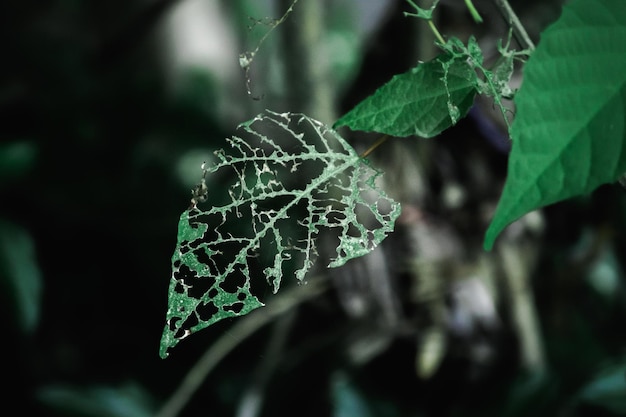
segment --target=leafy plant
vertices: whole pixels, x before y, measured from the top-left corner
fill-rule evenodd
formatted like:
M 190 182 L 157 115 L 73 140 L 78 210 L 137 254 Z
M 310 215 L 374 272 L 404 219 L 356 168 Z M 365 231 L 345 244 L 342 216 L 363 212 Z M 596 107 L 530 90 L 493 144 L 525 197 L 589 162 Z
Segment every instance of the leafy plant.
M 514 97 L 516 115 L 509 128 L 512 142 L 506 185 L 483 244 L 490 250 L 497 236 L 508 224 L 534 209 L 592 191 L 602 184 L 614 182 L 626 171 L 624 108 L 626 101 L 626 50 L 620 40 L 626 38 L 626 9 L 621 0 L 575 0 L 565 7 L 561 18 L 543 33 L 541 42 L 535 50 L 511 9 L 505 8 L 516 35 L 526 44 L 526 50 L 510 50 L 510 40 L 497 48 L 501 57 L 492 68 L 485 67 L 482 50 L 472 36 L 466 44 L 455 38 L 444 40 L 431 20 L 437 1 L 427 10 L 407 1 L 417 12 L 409 15 L 425 19 L 432 28 L 442 52 L 437 58 L 396 76 L 338 120 L 334 126 L 395 136 L 434 137 L 468 114 L 477 94 L 491 96 L 508 124 L 508 111 L 502 100 Z M 228 198 L 222 202 L 210 195 L 212 207 L 203 212 L 196 204 L 207 197 L 204 181 L 195 192 L 191 207 L 180 217 L 177 247 L 174 254 L 166 325 L 161 343 L 161 357 L 182 338 L 223 318 L 242 315 L 264 304 L 250 291 L 252 270 L 259 269 L 275 293 L 288 269 L 301 281 L 318 255 L 316 239 L 323 229 L 336 233 L 335 252 L 328 266 L 335 267 L 372 250 L 392 229 L 400 208 L 374 182 L 379 173 L 333 130 L 304 115 L 266 112 L 239 127 L 247 136 L 228 139 L 233 152 L 218 151 L 218 161 L 205 169 L 205 174 L 218 175 L 226 170 L 234 174 Z M 518 93 L 509 86 L 515 59 L 523 62 L 530 56 L 524 66 L 524 81 Z M 465 1 L 476 21 L 481 19 L 470 1 Z
M 491 248 L 496 237 L 508 223 L 535 209 L 579 195 L 588 194 L 602 184 L 615 182 L 626 170 L 626 127 L 624 121 L 626 110 L 626 49 L 620 39 L 626 38 L 626 9 L 620 0 L 577 0 L 566 6 L 560 19 L 543 32 L 541 42 L 524 68 L 524 82 L 515 97 L 516 116 L 511 128 L 512 146 L 506 183 L 496 212 L 485 238 L 485 248 Z

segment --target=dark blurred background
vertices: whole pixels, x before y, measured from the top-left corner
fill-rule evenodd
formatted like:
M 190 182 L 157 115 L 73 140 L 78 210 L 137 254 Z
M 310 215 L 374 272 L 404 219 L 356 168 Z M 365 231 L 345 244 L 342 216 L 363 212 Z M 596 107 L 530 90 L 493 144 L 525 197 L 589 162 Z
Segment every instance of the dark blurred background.
M 245 317 L 221 322 L 183 341 L 165 361 L 158 356 L 179 214 L 189 206 L 190 190 L 202 176 L 201 165 L 241 123 L 264 110 L 303 112 L 328 124 L 395 75 L 433 56 L 432 36 L 423 22 L 402 15 L 411 8 L 401 0 L 300 0 L 287 20 L 264 38 L 292 1 L 224 0 L 129 0 L 123 1 L 5 0 L 0 3 L 0 254 L 1 305 L 4 370 L 3 415 L 147 417 L 158 413 L 207 349 L 223 337 L 239 337 L 230 329 Z M 404 205 L 396 231 L 376 253 L 326 274 L 330 288 L 245 338 L 205 377 L 178 416 L 261 416 L 605 416 L 626 414 L 625 300 L 623 268 L 625 191 L 616 186 L 605 186 L 590 196 L 562 203 L 532 214 L 510 227 L 493 253 L 483 253 L 479 246 L 506 174 L 507 138 L 490 102 L 478 102 L 470 116 L 436 140 L 397 139 L 371 158 L 385 173 L 387 192 Z M 441 33 L 462 37 L 477 34 L 489 61 L 495 59 L 495 40 L 508 34 L 493 1 L 474 2 L 487 23 L 473 24 L 461 0 L 442 1 L 436 19 Z M 536 42 L 542 29 L 559 16 L 560 1 L 511 2 Z M 342 131 L 358 150 L 367 147 L 376 137 Z M 239 54 L 258 48 L 248 72 L 239 67 Z M 209 179 L 209 188 L 227 187 Z

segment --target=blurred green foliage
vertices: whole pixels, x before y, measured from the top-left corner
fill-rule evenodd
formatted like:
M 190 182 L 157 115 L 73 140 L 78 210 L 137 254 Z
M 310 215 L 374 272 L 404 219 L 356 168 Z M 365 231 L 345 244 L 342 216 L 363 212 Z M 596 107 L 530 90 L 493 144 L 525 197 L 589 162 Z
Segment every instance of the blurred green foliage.
M 3 407 L 28 416 L 146 416 L 158 410 L 209 345 L 229 331 L 230 322 L 218 323 L 165 362 L 159 358 L 157 347 L 161 332 L 178 216 L 189 203 L 189 184 L 180 172 L 181 160 L 191 154 L 213 151 L 238 123 L 220 112 L 216 101 L 229 100 L 254 115 L 244 93 L 225 96 L 214 74 L 196 69 L 187 72 L 176 91 L 170 90 L 162 66 L 163 47 L 157 24 L 182 1 L 3 0 L 0 4 L 0 37 L 4 44 L 0 77 L 0 271 L 4 374 Z M 518 368 L 515 342 L 508 334 L 501 346 L 502 360 L 481 379 L 473 381 L 466 356 L 448 356 L 432 380 L 419 380 L 414 373 L 415 342 L 400 338 L 369 363 L 359 366 L 349 363 L 345 353 L 346 340 L 354 326 L 330 293 L 302 307 L 281 358 L 282 368 L 274 373 L 265 393 L 262 415 L 342 415 L 346 412 L 385 417 L 408 416 L 594 416 L 623 414 L 623 351 L 626 341 L 622 326 L 626 317 L 623 264 L 626 199 L 622 190 L 604 186 L 591 196 L 546 209 L 548 229 L 543 245 L 541 265 L 533 280 L 549 367 L 543 375 L 524 375 Z M 338 86 L 341 103 L 355 103 L 392 76 L 415 65 L 404 51 L 412 47 L 412 19 L 402 19 L 403 1 L 392 2 L 388 22 L 345 62 L 363 62 L 357 78 L 348 65 L 344 79 L 355 83 Z M 264 350 L 272 329 L 263 329 L 241 345 L 217 367 L 181 415 L 231 415 L 267 356 Z M 592 271 L 609 268 L 614 274 L 610 293 L 597 292 L 596 278 L 586 276 L 588 265 L 577 263 L 577 247 L 584 246 L 587 230 L 616 256 L 600 258 Z M 335 38 L 337 51 L 356 44 L 349 18 L 332 20 L 347 33 L 346 38 Z M 474 2 L 484 18 L 488 5 Z M 356 10 L 356 3 L 345 2 L 343 10 Z M 606 373 L 599 373 L 606 362 L 615 363 Z M 464 139 L 474 127 L 462 124 Z M 526 7 L 533 2 L 514 2 L 514 7 Z

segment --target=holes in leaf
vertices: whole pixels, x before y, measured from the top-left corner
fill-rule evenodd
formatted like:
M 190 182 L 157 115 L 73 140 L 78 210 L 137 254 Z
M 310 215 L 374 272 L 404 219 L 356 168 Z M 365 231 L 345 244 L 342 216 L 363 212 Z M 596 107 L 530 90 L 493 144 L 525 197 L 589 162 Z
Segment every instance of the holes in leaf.
M 177 323 L 181 321 L 181 318 L 179 317 L 174 317 L 169 320 L 168 325 L 170 331 L 175 331 Z
M 292 195 L 285 195 L 281 196 L 275 196 L 271 198 L 259 198 L 256 203 L 257 205 L 257 216 L 261 218 L 262 221 L 269 221 L 271 218 L 273 212 L 279 210 L 283 208 L 287 205 L 293 202 L 294 198 Z
M 184 338 L 190 334 L 190 329 L 198 325 L 199 321 L 195 314 L 191 314 L 182 324 L 179 328 L 174 335 L 175 338 L 180 339 Z
M 176 281 L 176 283 L 174 287 L 174 291 L 179 294 L 184 294 L 186 290 L 185 289 L 185 288 L 180 281 Z
M 203 321 L 209 321 L 214 315 L 218 313 L 219 310 L 212 301 L 207 303 L 201 303 L 196 307 L 196 311 L 200 320 Z
M 276 180 L 275 175 L 271 172 L 266 172 L 268 171 L 264 172 L 259 175 L 259 179 L 262 185 L 264 186 L 268 186 L 270 182 L 270 181 L 274 180 L 275 181 Z
M 193 253 L 198 261 L 199 262 L 205 265 L 210 266 L 211 264 L 211 259 L 207 252 L 207 250 L 203 247 L 204 248 L 196 249 Z
M 208 242 L 215 241 L 219 239 L 219 235 L 217 231 L 218 227 L 223 223 L 223 218 L 221 213 L 214 213 L 210 214 L 202 215 L 202 221 L 207 225 L 207 229 L 202 238 L 197 241 L 199 242 Z
M 181 254 L 185 254 L 189 252 L 190 250 L 189 243 L 191 242 L 187 241 L 182 241 L 184 242 L 181 242 L 180 246 L 179 246 Z
M 235 304 L 229 305 L 224 306 L 224 310 L 227 311 L 232 312 L 236 314 L 239 314 L 242 310 L 244 306 L 245 305 L 241 302 L 236 302 Z
M 362 235 L 361 231 L 353 224 L 349 224 L 348 229 L 346 235 L 357 238 L 361 237 Z
M 281 182 L 285 189 L 292 191 L 296 189 L 299 190 L 304 190 L 311 178 L 316 178 L 323 174 L 324 170 L 326 167 L 326 163 L 318 159 L 302 159 L 304 160 L 293 161 L 289 161 L 283 164 L 276 164 L 271 167 L 276 172 L 276 178 L 280 179 Z
M 345 221 L 346 220 L 346 216 L 343 212 L 335 211 L 330 211 L 326 216 L 330 224 L 339 224 Z
M 346 194 L 346 188 L 342 188 L 341 184 L 334 182 L 326 185 L 322 188 L 315 190 L 312 194 L 316 200 L 321 201 L 341 201 L 342 196 Z M 346 187 L 349 185 L 347 183 Z
M 358 223 L 363 225 L 370 230 L 382 228 L 384 226 L 379 222 L 369 206 L 359 203 L 358 203 L 355 208 L 356 219 Z
M 181 330 L 189 330 L 193 327 L 197 326 L 200 322 L 198 321 L 198 317 L 194 314 L 190 314 L 180 327 Z
M 211 276 L 204 277 L 198 277 L 193 280 L 193 285 L 187 289 L 187 296 L 200 300 L 215 284 L 215 278 Z
M 185 310 L 174 312 L 181 317 L 170 319 L 167 327 L 180 339 L 213 322 L 258 306 L 269 293 L 278 290 L 279 280 L 295 273 L 300 280 L 317 256 L 328 258 L 349 258 L 361 255 L 376 244 L 390 228 L 387 222 L 398 212 L 375 187 L 375 171 L 361 162 L 353 150 L 320 123 L 301 115 L 266 113 L 243 126 L 242 135 L 228 139 L 232 149 L 220 154 L 218 164 L 207 171 L 216 175 L 222 185 L 211 190 L 210 208 L 205 212 L 196 209 L 189 212 L 189 224 L 182 224 L 179 232 L 186 241 L 180 242 L 176 259 L 173 264 L 176 297 L 172 297 L 173 310 L 185 305 Z M 324 240 L 318 243 L 313 240 L 324 232 Z
M 222 289 L 227 292 L 233 294 L 237 293 L 241 287 L 243 287 L 246 281 L 246 275 L 241 271 L 241 267 L 238 267 L 219 284 Z
M 181 265 L 178 270 L 174 273 L 174 277 L 177 281 L 179 283 L 184 285 L 190 283 L 194 278 L 195 280 L 196 274 L 185 264 L 181 264 Z

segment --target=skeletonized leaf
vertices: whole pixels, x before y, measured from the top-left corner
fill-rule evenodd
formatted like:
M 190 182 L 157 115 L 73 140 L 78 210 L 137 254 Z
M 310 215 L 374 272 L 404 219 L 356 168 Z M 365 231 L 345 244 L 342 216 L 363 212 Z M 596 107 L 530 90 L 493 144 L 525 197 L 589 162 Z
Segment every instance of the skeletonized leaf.
M 223 197 L 209 190 L 209 209 L 194 207 L 181 214 L 178 230 L 178 241 L 173 257 L 167 316 L 160 349 L 161 357 L 166 357 L 168 349 L 190 334 L 228 317 L 241 316 L 263 305 L 251 289 L 254 277 L 263 276 L 275 292 L 279 289 L 283 275 L 290 274 L 302 281 L 318 256 L 318 238 L 324 232 L 324 255 L 328 257 L 330 267 L 340 266 L 349 260 L 366 254 L 379 244 L 393 228 L 394 223 L 400 212 L 399 204 L 387 197 L 375 184 L 379 174 L 338 134 L 321 123 L 301 114 L 279 114 L 268 111 L 239 126 L 239 135 L 228 139 L 232 149 L 216 152 L 217 162 L 206 169 L 208 174 L 217 180 L 229 181 L 228 194 Z
M 562 16 L 542 34 L 541 41 L 524 68 L 524 81 L 515 98 L 517 114 L 511 128 L 512 144 L 506 183 L 494 217 L 487 231 L 484 244 L 486 250 L 491 248 L 497 235 L 510 223 L 530 211 L 574 196 L 588 194 L 602 184 L 614 182 L 626 171 L 626 47 L 623 41 L 626 37 L 626 3 L 622 0 L 574 0 L 564 8 Z

